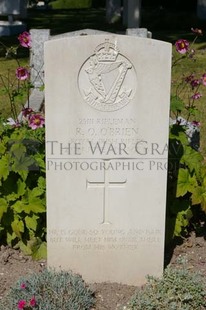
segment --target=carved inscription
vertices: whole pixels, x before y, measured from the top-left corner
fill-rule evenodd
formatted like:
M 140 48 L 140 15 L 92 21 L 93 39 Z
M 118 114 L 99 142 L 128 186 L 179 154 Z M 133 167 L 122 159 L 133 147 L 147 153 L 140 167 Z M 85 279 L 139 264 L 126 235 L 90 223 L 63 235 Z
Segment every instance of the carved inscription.
M 118 110 L 126 106 L 132 99 L 136 90 L 136 74 L 132 64 L 125 56 L 121 55 L 116 43 L 111 43 L 106 38 L 105 42 L 97 46 L 92 56 L 87 59 L 80 69 L 78 77 L 78 83 L 80 92 L 84 100 L 92 107 L 98 110 L 108 112 Z
M 73 142 L 79 142 L 82 146 L 84 142 L 85 150 L 87 153 L 91 151 L 87 148 L 88 144 L 87 141 L 95 141 L 91 143 L 98 143 L 100 144 L 104 142 L 106 138 L 108 144 L 113 144 L 116 149 L 120 143 L 126 143 L 128 151 L 131 156 L 131 150 L 134 150 L 135 143 L 137 142 L 137 137 L 142 140 L 142 135 L 139 130 L 136 118 L 125 118 L 127 119 L 119 118 L 96 118 L 98 119 L 90 118 L 79 118 L 75 133 L 76 139 L 72 139 Z
M 159 243 L 164 232 L 159 229 L 131 229 L 127 230 L 121 229 L 90 229 L 92 230 L 78 229 L 73 230 L 67 229 L 50 229 L 49 234 L 50 242 L 55 243 L 65 243 L 71 246 L 75 250 L 100 250 L 98 251 L 107 250 L 127 250 L 134 251 L 139 249 L 141 245 L 154 245 Z

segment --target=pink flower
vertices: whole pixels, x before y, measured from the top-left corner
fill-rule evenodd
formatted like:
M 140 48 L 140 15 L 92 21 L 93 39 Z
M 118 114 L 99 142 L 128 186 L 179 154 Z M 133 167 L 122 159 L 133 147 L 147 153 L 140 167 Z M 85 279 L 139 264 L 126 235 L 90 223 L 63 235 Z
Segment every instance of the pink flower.
M 20 80 L 25 80 L 29 78 L 29 72 L 26 68 L 22 67 L 20 67 L 16 69 L 16 77 Z
M 32 47 L 31 46 L 31 37 L 30 33 L 25 31 L 26 32 L 24 32 L 18 36 L 18 40 L 19 40 L 21 46 L 28 48 Z
M 191 83 L 191 82 L 194 78 L 194 74 L 192 74 L 190 75 L 185 78 L 185 82 L 187 83 Z
M 203 35 L 203 33 L 201 29 L 195 28 L 196 29 L 192 28 L 191 27 L 191 31 L 197 35 Z
M 15 119 L 9 118 L 8 117 L 7 122 L 6 124 L 14 127 L 20 127 L 21 126 L 19 122 L 14 120 Z
M 29 303 L 31 307 L 35 307 L 36 305 L 36 300 L 34 296 L 33 296 L 30 301 Z
M 29 127 L 33 129 L 34 130 L 38 128 L 43 127 L 44 123 L 45 125 L 45 120 L 43 116 L 40 114 L 34 114 L 30 116 L 29 119 Z
M 18 303 L 18 310 L 24 309 L 24 308 L 26 305 L 26 301 L 24 300 L 20 300 Z
M 21 289 L 25 289 L 26 288 L 26 284 L 25 283 L 21 283 L 20 287 Z
M 183 39 L 178 39 L 180 40 L 176 41 L 175 45 L 176 49 L 176 51 L 180 53 L 180 54 L 184 54 L 187 53 L 188 49 L 189 51 L 189 43 L 188 41 Z
M 199 85 L 200 83 L 201 82 L 197 79 L 195 79 L 191 81 L 191 85 L 193 89 Z
M 203 85 L 206 86 L 206 74 L 203 74 L 201 80 Z
M 202 93 L 201 95 L 199 92 L 194 94 L 190 97 L 195 100 L 202 98 L 200 97 L 202 97 Z
M 198 127 L 200 126 L 200 122 L 196 121 L 192 121 L 192 125 Z
M 195 51 L 196 50 L 192 49 L 190 51 L 189 57 L 192 58 L 195 56 Z
M 26 117 L 32 113 L 33 112 L 32 108 L 23 108 L 22 110 L 22 114 L 25 118 Z

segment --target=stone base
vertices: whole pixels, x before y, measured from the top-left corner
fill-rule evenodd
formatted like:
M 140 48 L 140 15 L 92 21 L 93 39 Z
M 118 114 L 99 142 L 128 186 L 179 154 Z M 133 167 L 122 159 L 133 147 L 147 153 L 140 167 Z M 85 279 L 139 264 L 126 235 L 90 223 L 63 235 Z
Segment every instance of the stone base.
M 10 23 L 7 21 L 0 21 L 0 37 L 3 36 L 10 36 L 20 34 L 22 32 L 26 30 L 26 25 L 20 21 L 16 21 L 12 23 Z
M 152 38 L 152 33 L 145 28 L 127 28 L 126 31 L 126 35 L 133 36 L 141 37 L 146 38 Z

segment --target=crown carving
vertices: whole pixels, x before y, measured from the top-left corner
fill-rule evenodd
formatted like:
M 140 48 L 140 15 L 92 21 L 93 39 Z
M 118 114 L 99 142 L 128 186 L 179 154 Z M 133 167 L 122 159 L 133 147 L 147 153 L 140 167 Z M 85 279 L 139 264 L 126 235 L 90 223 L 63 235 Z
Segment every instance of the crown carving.
M 117 58 L 119 51 L 116 45 L 108 41 L 110 40 L 106 39 L 104 43 L 101 44 L 96 47 L 95 52 L 97 58 L 99 62 L 115 62 Z

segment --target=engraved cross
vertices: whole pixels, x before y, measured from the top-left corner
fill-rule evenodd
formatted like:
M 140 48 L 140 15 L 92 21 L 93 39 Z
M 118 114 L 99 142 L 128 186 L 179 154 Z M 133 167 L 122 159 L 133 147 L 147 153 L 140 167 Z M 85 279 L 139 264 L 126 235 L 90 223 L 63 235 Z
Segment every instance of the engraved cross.
M 109 176 L 106 170 L 105 171 L 104 176 L 104 180 L 99 182 L 89 181 L 87 179 L 86 183 L 87 189 L 94 188 L 103 188 L 103 219 L 101 223 L 102 224 L 111 224 L 108 218 L 109 204 L 110 206 L 109 197 L 109 192 L 110 188 L 124 188 L 127 181 L 127 180 L 122 181 L 118 182 L 112 182 L 109 180 Z

